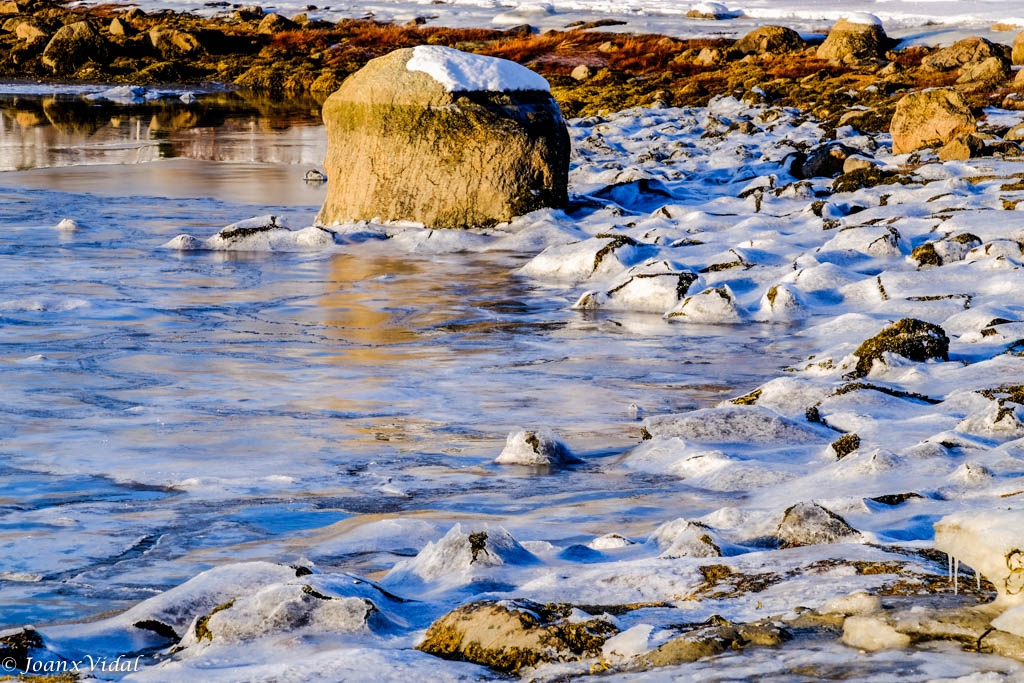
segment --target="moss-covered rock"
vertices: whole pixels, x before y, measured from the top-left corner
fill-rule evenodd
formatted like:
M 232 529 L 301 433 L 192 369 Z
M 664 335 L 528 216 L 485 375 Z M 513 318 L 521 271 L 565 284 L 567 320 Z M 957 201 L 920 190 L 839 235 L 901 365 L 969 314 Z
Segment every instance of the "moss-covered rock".
M 890 353 L 918 362 L 934 359 L 948 361 L 949 339 L 940 326 L 913 318 L 904 318 L 885 328 L 876 335 L 864 341 L 854 352 L 858 359 L 855 370 L 848 375 L 852 378 L 861 378 L 868 375 L 875 361 L 883 359 L 883 354 Z
M 46 45 L 41 58 L 42 63 L 55 75 L 67 75 L 75 73 L 81 65 L 90 60 L 100 62 L 107 58 L 107 41 L 89 21 L 80 21 L 64 26 L 58 30 Z
M 474 602 L 460 607 L 437 620 L 430 627 L 417 649 L 442 658 L 473 662 L 511 673 L 545 662 L 570 660 L 598 656 L 605 640 L 619 630 L 609 622 L 598 618 L 585 621 L 568 618 L 573 609 L 571 605 L 555 604 L 544 605 L 524 600 Z

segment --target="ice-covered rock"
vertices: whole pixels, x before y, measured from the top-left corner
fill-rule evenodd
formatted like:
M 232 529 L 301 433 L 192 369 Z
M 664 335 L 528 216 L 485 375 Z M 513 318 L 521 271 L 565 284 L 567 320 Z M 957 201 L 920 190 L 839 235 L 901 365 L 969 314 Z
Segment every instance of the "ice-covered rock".
M 850 616 L 844 621 L 842 640 L 847 645 L 871 652 L 886 649 L 901 649 L 910 645 L 911 640 L 909 636 L 898 631 L 883 618 L 876 616 Z
M 239 643 L 273 635 L 304 633 L 342 633 L 367 629 L 367 620 L 378 609 L 370 600 L 358 597 L 337 597 L 322 593 L 310 585 L 289 583 L 267 586 L 256 591 L 238 596 L 216 607 L 208 615 L 196 616 L 179 644 L 185 648 L 203 645 L 208 642 L 218 644 Z
M 935 524 L 935 548 L 950 555 L 950 569 L 955 572 L 962 562 L 981 574 L 993 584 L 997 592 L 996 605 L 1004 609 L 1024 603 L 1024 511 L 1012 509 L 992 509 L 985 511 L 975 510 L 948 515 Z
M 849 594 L 829 599 L 818 611 L 823 614 L 833 614 L 846 616 L 865 615 L 877 612 L 881 609 L 881 601 L 879 597 L 863 591 L 856 591 Z
M 663 313 L 677 305 L 685 296 L 690 287 L 698 277 L 695 273 L 678 269 L 665 260 L 649 260 L 637 266 L 633 266 L 610 284 L 607 289 L 585 292 L 572 307 L 583 310 L 605 309 L 612 310 L 628 310 Z
M 687 297 L 665 315 L 667 320 L 700 324 L 728 324 L 742 322 L 743 314 L 737 303 L 736 296 L 727 284 L 703 290 L 697 294 Z
M 501 454 L 495 459 L 495 463 L 508 465 L 553 466 L 577 463 L 581 461 L 570 452 L 572 451 L 549 430 L 521 430 L 509 434 Z
M 852 527 L 840 516 L 816 503 L 802 502 L 787 509 L 775 534 L 785 546 L 797 546 L 864 541 L 862 535 Z
M 662 524 L 652 534 L 649 541 L 656 543 L 662 551 L 660 557 L 667 558 L 690 557 L 718 557 L 722 555 L 721 548 L 712 537 L 710 528 L 698 522 L 693 522 L 681 518 Z
M 779 444 L 793 444 L 821 442 L 825 440 L 816 430 L 763 407 L 733 405 L 724 407 L 698 410 L 685 414 L 653 416 L 645 420 L 644 427 L 651 436 L 657 438 L 677 437 L 687 440 L 710 443 Z
M 74 219 L 64 218 L 55 226 L 55 229 L 62 233 L 67 233 L 65 234 L 73 233 L 79 230 L 80 226 Z
M 231 224 L 223 228 L 216 234 L 206 239 L 200 239 L 187 234 L 179 235 L 163 244 L 163 248 L 185 251 L 192 250 L 229 251 L 294 251 L 317 250 L 333 247 L 336 243 L 335 234 L 331 231 L 316 227 L 309 227 L 299 230 L 292 230 L 285 219 L 272 215 L 266 215 L 248 219 Z
M 436 542 L 429 543 L 413 558 L 397 563 L 382 580 L 383 585 L 399 588 L 407 584 L 415 585 L 436 583 L 442 586 L 457 586 L 472 581 L 475 575 L 488 569 L 508 565 L 528 565 L 537 563 L 538 559 L 521 545 L 503 527 L 486 525 L 463 531 L 461 524 L 455 524 L 444 537 Z

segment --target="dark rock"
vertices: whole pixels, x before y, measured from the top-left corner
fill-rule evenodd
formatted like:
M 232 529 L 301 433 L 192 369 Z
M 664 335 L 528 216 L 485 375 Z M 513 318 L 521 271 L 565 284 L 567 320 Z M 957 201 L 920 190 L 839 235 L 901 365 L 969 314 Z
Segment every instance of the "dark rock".
M 107 42 L 93 25 L 86 21 L 80 21 L 64 26 L 56 32 L 44 49 L 41 59 L 43 65 L 56 75 L 68 75 L 73 73 L 88 61 L 103 62 L 107 57 Z
M 863 342 L 853 353 L 859 358 L 855 369 L 849 376 L 853 378 L 861 378 L 868 375 L 874 362 L 882 359 L 884 353 L 892 353 L 916 362 L 922 362 L 932 359 L 948 361 L 949 340 L 944 331 L 940 326 L 913 318 L 904 318 L 885 328 L 873 337 Z
M 845 162 L 849 157 L 858 154 L 857 150 L 837 142 L 832 142 L 820 146 L 812 150 L 805 161 L 799 168 L 799 175 L 794 176 L 799 178 L 834 177 L 842 173 Z
M 805 49 L 805 44 L 796 31 L 785 27 L 768 25 L 760 27 L 747 34 L 735 43 L 733 48 L 744 54 L 778 54 L 799 51 Z

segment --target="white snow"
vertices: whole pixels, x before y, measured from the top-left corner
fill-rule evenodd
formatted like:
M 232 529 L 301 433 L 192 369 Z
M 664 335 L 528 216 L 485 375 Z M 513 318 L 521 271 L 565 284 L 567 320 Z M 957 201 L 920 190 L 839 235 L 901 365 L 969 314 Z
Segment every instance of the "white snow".
M 409 71 L 420 71 L 426 73 L 450 92 L 461 92 L 550 91 L 550 86 L 542 76 L 519 64 L 508 60 L 469 53 L 444 46 L 432 45 L 423 45 L 413 48 L 413 54 L 406 66 Z

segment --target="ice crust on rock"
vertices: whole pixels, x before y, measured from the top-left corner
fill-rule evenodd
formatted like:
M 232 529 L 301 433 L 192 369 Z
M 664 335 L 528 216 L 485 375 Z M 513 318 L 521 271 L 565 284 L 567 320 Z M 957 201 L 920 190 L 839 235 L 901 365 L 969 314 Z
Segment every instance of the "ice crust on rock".
M 512 465 L 545 466 L 562 465 L 580 462 L 571 452 L 569 448 L 549 430 L 521 430 L 509 434 L 502 452 L 494 461 L 499 464 Z
M 948 515 L 935 524 L 935 548 L 949 554 L 952 570 L 962 562 L 981 574 L 995 586 L 998 595 L 996 604 L 1004 609 L 1024 604 L 1024 511 L 1000 510 L 961 512 Z
M 508 60 L 469 53 L 439 45 L 421 45 L 414 48 L 413 55 L 407 63 L 407 70 L 425 72 L 450 92 L 473 92 L 485 91 L 496 92 L 530 90 L 549 91 L 551 87 L 542 76 L 519 64 Z
M 264 215 L 240 221 L 224 227 L 216 234 L 206 239 L 202 239 L 186 234 L 179 235 L 164 244 L 163 248 L 184 251 L 198 250 L 221 251 L 285 252 L 292 251 L 320 250 L 332 247 L 336 244 L 334 232 L 318 227 L 309 227 L 299 230 L 291 230 L 286 220 L 274 215 Z
M 538 562 L 537 558 L 516 541 L 505 529 L 499 526 L 482 525 L 463 532 L 462 524 L 455 524 L 442 539 L 426 545 L 414 558 L 398 562 L 381 581 L 386 586 L 400 588 L 409 585 L 432 585 L 443 588 L 468 583 L 479 573 L 507 565 L 528 565 Z

